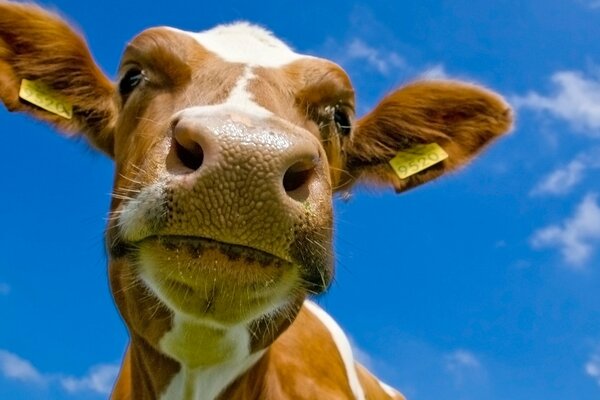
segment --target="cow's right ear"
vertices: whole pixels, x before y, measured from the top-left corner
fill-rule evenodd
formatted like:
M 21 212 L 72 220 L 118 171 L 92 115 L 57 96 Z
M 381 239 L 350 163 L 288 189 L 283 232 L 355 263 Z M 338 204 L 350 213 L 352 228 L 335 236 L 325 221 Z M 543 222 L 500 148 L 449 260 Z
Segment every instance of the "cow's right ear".
M 56 15 L 30 4 L 18 4 L 0 1 L 0 99 L 10 111 L 26 112 L 38 119 L 52 123 L 57 129 L 71 135 L 82 133 L 97 148 L 113 157 L 114 128 L 117 112 L 114 93 L 115 89 L 114 85 L 101 71 L 92 59 L 86 43 L 66 22 Z M 25 79 L 25 84 L 32 81 L 34 86 L 22 86 Z M 49 105 L 51 111 L 41 108 Z

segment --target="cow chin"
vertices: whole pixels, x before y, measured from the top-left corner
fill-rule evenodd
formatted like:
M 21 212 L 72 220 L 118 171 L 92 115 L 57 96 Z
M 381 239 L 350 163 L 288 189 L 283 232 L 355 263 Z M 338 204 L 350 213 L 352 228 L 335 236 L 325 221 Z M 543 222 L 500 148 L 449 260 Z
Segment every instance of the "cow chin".
M 140 277 L 149 289 L 169 308 L 173 311 L 201 321 L 230 325 L 248 322 L 267 315 L 287 306 L 290 300 L 298 295 L 301 284 L 301 269 L 293 263 L 252 248 L 219 242 L 204 238 L 169 236 L 154 236 L 139 242 L 137 248 L 137 260 Z

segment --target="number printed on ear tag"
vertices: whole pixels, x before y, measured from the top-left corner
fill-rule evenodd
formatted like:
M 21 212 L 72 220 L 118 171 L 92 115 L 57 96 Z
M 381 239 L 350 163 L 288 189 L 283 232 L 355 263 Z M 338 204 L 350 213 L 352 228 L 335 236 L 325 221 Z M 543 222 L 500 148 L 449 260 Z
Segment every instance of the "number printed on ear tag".
M 389 162 L 396 173 L 401 179 L 405 179 L 448 158 L 448 155 L 441 146 L 436 143 L 432 143 L 428 144 L 424 144 L 416 145 L 408 149 L 401 151 L 393 158 Z
M 65 101 L 57 94 L 41 83 L 24 79 L 23 79 L 20 86 L 19 97 L 45 110 L 58 115 L 67 119 L 72 119 L 72 105 Z

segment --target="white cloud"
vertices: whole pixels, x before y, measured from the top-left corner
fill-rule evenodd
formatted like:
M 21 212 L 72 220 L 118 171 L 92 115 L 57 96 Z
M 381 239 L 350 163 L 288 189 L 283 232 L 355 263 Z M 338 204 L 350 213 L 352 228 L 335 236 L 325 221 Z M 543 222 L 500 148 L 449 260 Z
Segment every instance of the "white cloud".
M 6 283 L 0 282 L 0 295 L 7 295 L 10 293 L 11 289 L 11 287 Z
M 369 45 L 359 38 L 353 38 L 346 46 L 344 53 L 349 60 L 365 60 L 369 66 L 385 76 L 389 73 L 391 68 L 402 68 L 406 64 L 402 57 L 395 52 L 391 51 L 385 51 Z
M 461 385 L 465 380 L 474 378 L 478 376 L 485 376 L 485 372 L 481 362 L 475 354 L 465 349 L 459 349 L 447 354 L 443 357 L 445 370 L 451 375 L 453 376 L 457 384 Z
M 587 194 L 577 208 L 574 215 L 560 224 L 547 226 L 535 232 L 531 239 L 531 244 L 534 248 L 538 249 L 550 247 L 555 247 L 559 249 L 566 263 L 575 268 L 581 268 L 584 264 L 593 254 L 595 242 L 600 241 L 600 208 L 596 202 L 597 194 Z
M 536 92 L 531 92 L 524 96 L 516 96 L 511 99 L 514 106 L 520 108 L 527 108 L 548 113 L 557 118 L 566 121 L 577 130 L 584 132 L 591 136 L 600 136 L 600 80 L 596 77 L 589 77 L 577 71 L 562 71 L 554 74 L 550 79 L 555 87 L 554 93 L 547 95 L 542 95 Z
M 533 195 L 561 195 L 569 193 L 572 188 L 582 180 L 587 166 L 580 161 L 576 159 L 565 166 L 555 170 L 542 179 L 534 188 L 531 193 Z
M 443 64 L 437 64 L 428 68 L 423 72 L 419 75 L 423 78 L 428 79 L 447 79 L 450 77 L 445 68 Z
M 373 71 L 385 76 L 392 75 L 397 77 L 399 70 L 403 71 L 408 67 L 404 57 L 394 50 L 399 44 L 393 31 L 376 17 L 369 7 L 356 6 L 350 11 L 348 23 L 348 32 L 352 33 L 342 40 L 328 38 L 317 53 L 335 61 L 350 71 L 358 72 Z
M 594 379 L 596 383 L 600 386 L 600 347 L 596 352 L 591 355 L 590 358 L 584 367 L 585 373 L 593 379 Z
M 600 147 L 595 149 L 580 154 L 567 164 L 556 169 L 543 178 L 531 191 L 531 195 L 562 195 L 570 193 L 571 190 L 584 179 L 587 170 L 600 169 Z
M 27 360 L 13 353 L 0 349 L 0 373 L 7 378 L 24 382 L 40 384 L 45 382 L 45 377 Z
M 111 391 L 119 370 L 119 366 L 111 364 L 103 364 L 92 367 L 87 375 L 81 378 L 69 377 L 61 378 L 60 382 L 64 389 L 72 393 L 87 391 L 91 391 L 100 394 L 109 394 Z
M 445 367 L 447 370 L 452 372 L 464 369 L 477 369 L 481 368 L 481 364 L 477 357 L 471 352 L 463 349 L 459 349 L 444 356 L 445 362 Z
M 341 45 L 336 41 L 332 39 L 328 39 L 325 45 L 325 53 L 331 58 L 340 64 L 346 67 L 355 66 L 360 63 L 360 65 L 376 71 L 382 75 L 387 75 L 395 70 L 406 68 L 406 61 L 396 52 L 369 44 L 365 39 L 354 36 Z
M 102 395 L 108 395 L 111 391 L 119 370 L 119 366 L 115 364 L 101 364 L 91 367 L 88 374 L 79 378 L 60 374 L 42 373 L 35 368 L 31 362 L 11 352 L 0 349 L 0 373 L 8 379 L 20 381 L 25 383 L 38 385 L 50 383 L 58 384 L 65 390 L 70 393 L 90 392 Z

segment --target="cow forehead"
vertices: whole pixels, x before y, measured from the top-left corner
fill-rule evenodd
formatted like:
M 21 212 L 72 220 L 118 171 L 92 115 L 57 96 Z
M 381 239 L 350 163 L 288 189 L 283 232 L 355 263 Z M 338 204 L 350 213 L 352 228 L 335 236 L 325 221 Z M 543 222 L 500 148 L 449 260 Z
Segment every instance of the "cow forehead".
M 291 85 L 298 88 L 312 87 L 319 92 L 335 90 L 353 104 L 353 90 L 351 82 L 345 71 L 338 65 L 330 60 L 294 52 L 292 49 L 266 29 L 246 22 L 240 22 L 227 25 L 221 25 L 207 31 L 196 33 L 165 26 L 147 29 L 137 36 L 127 47 L 121 63 L 122 68 L 130 62 L 137 59 L 150 61 L 149 65 L 157 63 L 165 65 L 170 74 L 179 72 L 173 65 L 187 65 L 180 70 L 189 70 L 194 77 L 215 74 L 207 79 L 212 87 L 215 83 L 223 90 L 223 77 L 227 77 L 225 81 L 243 79 L 250 70 L 260 81 Z M 277 71 L 283 71 L 286 75 L 277 75 Z
M 295 53 L 287 45 L 264 28 L 244 22 L 234 24 L 226 25 L 221 25 L 207 31 L 197 33 L 179 30 L 174 28 L 169 29 L 191 36 L 207 50 L 217 55 L 225 61 L 233 63 L 239 63 L 263 67 L 277 68 L 298 60 L 311 57 Z

